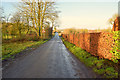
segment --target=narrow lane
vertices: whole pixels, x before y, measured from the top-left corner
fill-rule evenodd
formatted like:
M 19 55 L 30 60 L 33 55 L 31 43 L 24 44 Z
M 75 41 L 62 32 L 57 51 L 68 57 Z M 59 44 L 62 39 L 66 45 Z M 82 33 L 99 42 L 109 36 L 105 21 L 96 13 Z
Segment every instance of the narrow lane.
M 50 40 L 44 44 L 39 47 L 35 50 L 29 53 L 28 55 L 21 59 L 19 59 L 15 61 L 7 68 L 3 70 L 3 78 L 95 78 L 96 76 L 96 74 L 89 68 L 88 68 L 76 58 L 73 54 L 68 51 L 62 42 L 57 33 L 56 33 L 54 38 Z

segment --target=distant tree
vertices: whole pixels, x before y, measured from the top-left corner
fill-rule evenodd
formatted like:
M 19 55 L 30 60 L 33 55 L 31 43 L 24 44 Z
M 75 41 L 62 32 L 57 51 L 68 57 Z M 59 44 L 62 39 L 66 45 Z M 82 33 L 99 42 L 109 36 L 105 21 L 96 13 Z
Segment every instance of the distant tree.
M 23 32 L 24 34 L 25 28 L 26 30 L 24 23 L 24 19 L 25 19 L 22 13 L 18 12 L 16 12 L 11 19 L 12 24 L 13 22 L 13 27 L 12 25 L 13 30 L 9 30 L 12 31 L 14 33 L 18 34 L 20 38 Z M 14 30 L 16 31 L 13 31 Z
M 118 16 L 118 14 L 114 14 L 108 21 L 110 25 L 113 25 L 115 20 Z

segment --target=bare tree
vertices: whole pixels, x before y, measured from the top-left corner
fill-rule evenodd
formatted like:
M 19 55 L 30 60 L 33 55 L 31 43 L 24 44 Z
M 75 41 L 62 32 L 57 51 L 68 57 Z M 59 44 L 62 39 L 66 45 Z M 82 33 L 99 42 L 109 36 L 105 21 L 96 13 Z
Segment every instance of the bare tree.
M 45 23 L 45 20 L 49 18 L 50 19 L 52 24 L 54 24 L 54 22 L 56 18 L 55 17 L 59 15 L 56 13 L 54 5 L 55 5 L 55 2 L 49 2 L 42 0 L 36 0 L 38 1 L 33 0 L 29 0 L 25 1 L 27 0 L 21 0 L 24 1 L 21 3 L 23 4 L 19 6 L 19 9 L 24 12 L 26 12 L 29 16 L 32 23 L 33 28 L 36 32 L 38 36 L 42 35 L 43 24 Z
M 115 20 L 118 16 L 118 14 L 114 14 L 108 21 L 110 25 L 113 25 Z

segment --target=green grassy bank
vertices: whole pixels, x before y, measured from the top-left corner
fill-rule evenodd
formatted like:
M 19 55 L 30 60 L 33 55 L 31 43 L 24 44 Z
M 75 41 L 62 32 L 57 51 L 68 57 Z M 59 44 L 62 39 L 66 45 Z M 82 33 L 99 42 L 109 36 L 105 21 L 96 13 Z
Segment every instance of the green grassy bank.
M 70 51 L 82 62 L 87 66 L 92 68 L 94 72 L 98 73 L 100 75 L 104 77 L 102 78 L 118 78 L 118 68 L 117 63 L 112 62 L 112 61 L 105 59 L 100 59 L 97 57 L 92 55 L 86 51 L 80 48 L 75 46 L 76 45 L 69 43 L 71 42 L 66 41 L 62 38 L 61 38 L 63 42 L 68 49 Z
M 29 47 L 34 47 L 42 44 L 48 41 L 49 40 L 40 40 L 38 41 L 31 41 L 19 42 L 5 43 L 2 44 L 2 60 L 7 60 L 9 58 L 14 58 L 15 55 L 20 52 L 24 50 Z

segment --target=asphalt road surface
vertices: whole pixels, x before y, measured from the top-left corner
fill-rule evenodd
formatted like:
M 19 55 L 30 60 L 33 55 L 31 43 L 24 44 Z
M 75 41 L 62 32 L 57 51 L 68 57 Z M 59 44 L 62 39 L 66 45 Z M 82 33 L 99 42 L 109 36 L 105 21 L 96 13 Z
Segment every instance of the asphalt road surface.
M 68 51 L 61 40 L 58 35 L 58 33 L 56 33 L 54 38 L 53 38 L 47 42 L 36 49 L 30 52 L 29 53 L 28 55 L 24 57 L 14 61 L 10 66 L 3 70 L 3 78 L 94 78 L 98 76 L 92 71 L 92 69 L 87 67 L 76 58 L 73 54 Z

